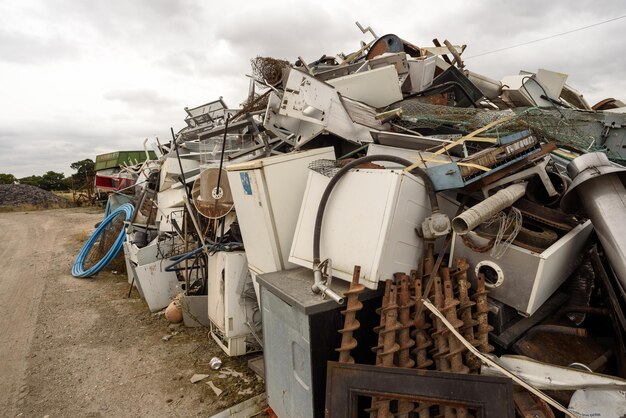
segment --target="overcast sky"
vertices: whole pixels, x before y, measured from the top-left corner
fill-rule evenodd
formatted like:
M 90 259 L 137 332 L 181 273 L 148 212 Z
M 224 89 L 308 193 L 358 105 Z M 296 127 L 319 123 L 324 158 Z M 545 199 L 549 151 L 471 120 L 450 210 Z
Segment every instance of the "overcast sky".
M 49 170 L 71 174 L 70 163 L 110 151 L 140 149 L 144 138 L 170 139 L 169 127 L 183 128 L 184 108 L 197 106 L 221 97 L 233 108 L 244 100 L 248 89 L 249 60 L 258 55 L 286 59 L 293 63 L 299 55 L 309 62 L 322 56 L 357 50 L 361 40 L 370 42 L 371 34 L 362 34 L 353 22 L 371 26 L 379 37 L 391 32 L 416 45 L 429 47 L 433 38 L 468 45 L 464 58 L 518 44 L 626 15 L 626 3 L 619 1 L 502 1 L 408 1 L 396 2 L 364 1 L 265 1 L 260 2 L 180 0 L 0 0 L 0 173 L 11 173 L 19 177 L 42 174 Z M 498 80 L 522 69 L 533 71 L 544 68 L 570 74 L 568 83 L 582 92 L 591 104 L 607 97 L 626 99 L 625 53 L 626 18 L 519 48 L 466 60 L 467 68 Z

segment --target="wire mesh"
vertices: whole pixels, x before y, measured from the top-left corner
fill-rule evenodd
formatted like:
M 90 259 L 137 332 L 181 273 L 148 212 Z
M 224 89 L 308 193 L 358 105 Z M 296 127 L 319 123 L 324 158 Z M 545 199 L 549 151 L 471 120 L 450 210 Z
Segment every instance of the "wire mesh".
M 610 159 L 617 160 L 623 160 L 620 156 L 602 146 L 602 133 L 604 116 L 600 113 L 566 109 L 549 109 L 533 107 L 529 108 L 517 108 L 513 110 L 492 110 L 472 108 L 462 108 L 434 105 L 421 102 L 415 99 L 408 99 L 401 102 L 402 114 L 394 123 L 404 128 L 413 130 L 426 129 L 436 129 L 442 127 L 454 128 L 466 132 L 471 132 L 499 119 L 513 116 L 511 120 L 504 122 L 485 132 L 480 136 L 491 137 L 498 137 L 528 129 L 541 141 L 550 142 L 562 147 L 572 149 L 581 153 L 598 151 L 606 152 Z
M 342 168 L 340 162 L 333 160 L 323 159 L 313 161 L 309 164 L 308 168 L 314 171 L 327 177 L 331 178 Z

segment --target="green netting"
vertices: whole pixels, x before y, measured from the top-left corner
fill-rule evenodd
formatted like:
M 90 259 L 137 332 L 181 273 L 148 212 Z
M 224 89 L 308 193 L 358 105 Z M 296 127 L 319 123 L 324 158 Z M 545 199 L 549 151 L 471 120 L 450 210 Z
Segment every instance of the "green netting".
M 442 127 L 453 128 L 468 133 L 480 128 L 490 123 L 508 116 L 513 116 L 512 120 L 500 124 L 480 136 L 487 137 L 499 137 L 527 129 L 531 130 L 536 137 L 542 141 L 554 143 L 560 147 L 574 150 L 581 153 L 599 151 L 606 152 L 610 159 L 621 160 L 620 156 L 612 153 L 602 146 L 600 142 L 602 138 L 604 116 L 598 113 L 567 109 L 546 109 L 534 107 L 505 110 L 491 110 L 472 108 L 460 108 L 436 105 L 421 102 L 417 99 L 408 99 L 399 103 L 402 110 L 402 117 L 392 122 L 398 126 L 409 130 L 434 129 Z

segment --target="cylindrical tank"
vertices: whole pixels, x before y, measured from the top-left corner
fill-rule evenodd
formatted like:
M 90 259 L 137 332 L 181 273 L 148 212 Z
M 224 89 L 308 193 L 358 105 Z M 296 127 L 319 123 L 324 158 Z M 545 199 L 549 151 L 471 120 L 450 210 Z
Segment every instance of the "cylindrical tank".
M 626 287 L 626 189 L 623 184 L 626 177 L 626 168 L 611 163 L 605 154 L 597 152 L 583 155 L 573 160 L 567 167 L 568 173 L 573 180 L 570 188 L 561 201 L 561 207 L 566 210 L 573 211 L 579 210 L 581 205 L 591 221 L 611 265 L 622 286 Z M 576 193 L 572 193 L 575 189 Z

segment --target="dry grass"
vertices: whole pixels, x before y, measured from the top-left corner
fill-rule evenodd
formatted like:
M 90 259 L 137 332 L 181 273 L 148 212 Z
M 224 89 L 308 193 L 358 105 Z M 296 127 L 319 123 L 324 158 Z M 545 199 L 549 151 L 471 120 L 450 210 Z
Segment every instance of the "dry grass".
M 72 191 L 52 191 L 52 193 L 67 200 L 71 202 L 73 202 L 73 195 Z
M 93 231 L 81 231 L 70 236 L 69 239 L 70 242 L 79 244 L 83 245 L 89 238 L 91 235 Z
M 19 204 L 21 205 L 5 206 L 0 206 L 0 213 L 18 212 L 37 211 L 53 209 L 59 209 L 68 208 L 68 205 L 54 204 L 49 204 L 46 206 L 41 205 L 25 204 Z

